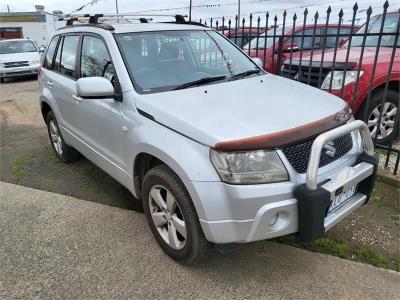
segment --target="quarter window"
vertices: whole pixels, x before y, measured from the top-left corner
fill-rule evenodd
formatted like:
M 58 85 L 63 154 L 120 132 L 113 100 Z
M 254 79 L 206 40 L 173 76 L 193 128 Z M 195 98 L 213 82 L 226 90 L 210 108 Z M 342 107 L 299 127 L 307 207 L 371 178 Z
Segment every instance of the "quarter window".
M 44 68 L 51 69 L 54 55 L 59 37 L 60 36 L 55 36 L 51 41 L 48 47 L 45 58 L 43 64 Z
M 79 41 L 79 36 L 65 36 L 64 39 L 63 46 L 61 54 L 61 62 L 60 73 L 67 76 L 71 77 L 75 77 L 75 67 L 77 48 Z
M 115 73 L 110 56 L 104 43 L 101 39 L 91 36 L 84 36 L 82 44 L 81 59 L 81 64 L 80 77 L 90 77 L 95 76 L 104 77 L 108 79 L 113 83 Z
M 57 72 L 60 72 L 61 56 L 62 47 L 64 39 L 62 36 L 58 46 L 56 56 L 54 60 L 53 69 L 53 70 Z

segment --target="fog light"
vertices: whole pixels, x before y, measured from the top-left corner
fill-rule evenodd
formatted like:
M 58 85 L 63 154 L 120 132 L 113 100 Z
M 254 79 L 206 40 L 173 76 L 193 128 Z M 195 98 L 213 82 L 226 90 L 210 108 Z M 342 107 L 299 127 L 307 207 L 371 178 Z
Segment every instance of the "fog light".
M 271 226 L 271 227 L 277 222 L 279 214 L 277 213 L 275 214 L 271 217 L 271 218 L 269 222 L 269 226 Z

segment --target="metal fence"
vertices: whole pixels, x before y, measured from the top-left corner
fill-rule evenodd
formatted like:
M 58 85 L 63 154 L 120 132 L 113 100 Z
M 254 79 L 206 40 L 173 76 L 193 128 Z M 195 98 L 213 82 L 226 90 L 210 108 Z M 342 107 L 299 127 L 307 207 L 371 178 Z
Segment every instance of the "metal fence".
M 214 28 L 230 39 L 246 52 L 249 56 L 258 58 L 264 69 L 272 73 L 302 82 L 324 90 L 344 99 L 352 109 L 355 117 L 364 120 L 370 129 L 380 160 L 381 166 L 397 174 L 400 154 L 399 129 L 400 42 L 399 37 L 400 10 L 391 10 L 387 0 L 382 8 L 359 10 L 357 3 L 353 6 L 352 15 L 347 19 L 342 9 L 337 15 L 332 13 L 330 6 L 321 16 L 317 11 L 311 18 L 306 8 L 301 16 L 295 14 L 289 17 L 285 10 L 281 16 L 276 15 L 272 17 L 268 12 L 264 15 L 255 17 L 251 14 L 246 18 L 239 20 L 237 16 L 233 20 L 228 18 L 200 20 L 204 24 Z

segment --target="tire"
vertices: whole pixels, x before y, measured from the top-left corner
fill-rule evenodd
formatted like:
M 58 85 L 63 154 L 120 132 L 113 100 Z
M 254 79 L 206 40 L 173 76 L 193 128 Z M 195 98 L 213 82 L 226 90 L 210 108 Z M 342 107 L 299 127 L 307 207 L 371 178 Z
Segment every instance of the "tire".
M 145 213 L 153 234 L 160 246 L 168 256 L 181 263 L 187 265 L 198 263 L 210 253 L 213 245 L 206 239 L 199 223 L 199 219 L 187 190 L 177 175 L 165 165 L 158 165 L 147 172 L 143 181 L 142 196 L 142 200 Z M 157 205 L 155 199 L 164 201 L 161 205 Z M 182 221 L 185 226 L 182 226 Z
M 5 79 L 2 77 L 0 77 L 0 83 L 5 83 Z
M 53 112 L 49 111 L 46 118 L 46 122 L 48 130 L 49 139 L 54 152 L 60 161 L 67 164 L 72 162 L 78 159 L 80 155 L 75 149 L 67 145 L 64 140 L 59 129 L 58 124 Z
M 382 115 L 381 128 L 383 127 L 386 131 L 379 130 L 379 135 L 377 139 L 377 144 L 384 145 L 390 145 L 393 141 L 399 134 L 399 122 L 398 118 L 399 104 L 399 99 L 400 95 L 398 91 L 388 89 L 384 105 L 383 106 L 384 111 Z M 366 121 L 367 124 L 374 139 L 377 129 L 377 123 L 380 111 L 382 110 L 381 105 L 382 99 L 384 95 L 384 90 L 380 89 L 372 95 L 368 109 L 366 107 L 366 103 L 364 102 L 361 108 L 357 113 L 356 118 L 359 119 Z M 365 111 L 367 109 L 367 120 L 364 120 Z

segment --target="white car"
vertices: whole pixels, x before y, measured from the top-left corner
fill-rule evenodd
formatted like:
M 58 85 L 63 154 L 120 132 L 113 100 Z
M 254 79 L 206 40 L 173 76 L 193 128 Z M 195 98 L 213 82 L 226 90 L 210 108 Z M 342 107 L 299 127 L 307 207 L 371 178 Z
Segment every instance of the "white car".
M 353 211 L 368 201 L 375 179 L 376 161 L 371 137 L 365 123 L 353 119 L 346 103 L 337 97 L 306 85 L 267 73 L 224 36 L 209 28 L 177 20 L 176 23 L 103 24 L 93 23 L 67 26 L 57 31 L 47 49 L 39 78 L 41 111 L 48 128 L 49 139 L 56 155 L 64 163 L 72 162 L 81 153 L 131 191 L 134 196 L 142 201 L 147 218 L 154 235 L 163 250 L 174 259 L 187 264 L 194 263 L 206 255 L 212 244 L 244 243 L 297 233 L 300 242 L 306 242 L 317 238 Z
M 43 48 L 38 48 L 36 44 L 32 40 L 28 39 L 11 39 L 7 40 L 0 40 L 0 82 L 3 83 L 5 78 L 35 75 L 40 67 L 41 52 L 43 52 Z

